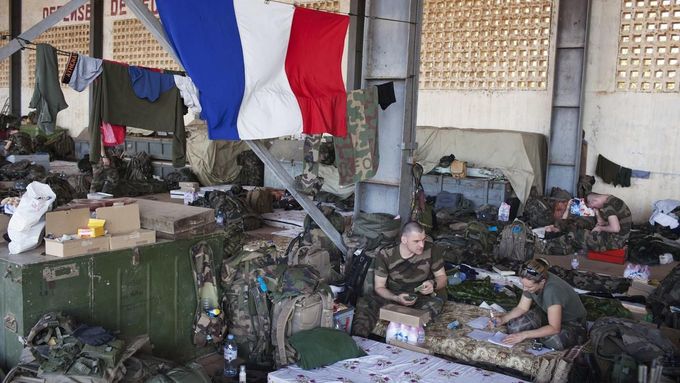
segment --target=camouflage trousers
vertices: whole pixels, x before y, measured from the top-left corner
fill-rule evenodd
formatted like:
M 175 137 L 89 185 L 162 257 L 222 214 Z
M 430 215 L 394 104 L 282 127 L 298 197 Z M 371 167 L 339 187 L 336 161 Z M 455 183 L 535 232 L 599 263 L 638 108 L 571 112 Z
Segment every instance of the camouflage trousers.
M 374 328 L 378 320 L 380 308 L 385 305 L 390 303 L 394 303 L 374 294 L 368 294 L 358 299 L 353 321 L 352 328 L 353 334 L 367 338 Z M 429 311 L 431 318 L 435 318 L 442 311 L 445 300 L 438 296 L 427 296 L 419 295 L 415 304 L 409 307 Z
M 547 347 L 557 350 L 563 350 L 579 344 L 583 344 L 587 339 L 587 331 L 583 324 L 576 322 L 563 322 L 561 325 L 561 331 L 557 334 L 548 337 L 540 338 L 540 342 Z M 517 318 L 511 320 L 506 324 L 509 335 L 510 334 L 537 329 L 548 324 L 547 316 L 540 307 L 535 307 L 527 313 Z
M 573 253 L 580 250 L 584 250 L 603 251 L 623 248 L 627 240 L 627 236 L 621 236 L 616 234 L 604 232 L 593 232 L 589 230 L 579 229 L 556 238 L 541 241 L 536 250 L 543 254 L 558 255 L 564 255 Z

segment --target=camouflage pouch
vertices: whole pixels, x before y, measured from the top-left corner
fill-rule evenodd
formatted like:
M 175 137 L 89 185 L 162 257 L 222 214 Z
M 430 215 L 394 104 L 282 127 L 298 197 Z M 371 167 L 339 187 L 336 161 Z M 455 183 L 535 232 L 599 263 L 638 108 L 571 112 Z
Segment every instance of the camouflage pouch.
M 197 304 L 194 326 L 194 332 L 193 343 L 198 346 L 202 347 L 212 344 L 219 344 L 223 339 L 226 332 L 226 326 L 225 315 L 219 297 L 216 278 L 214 274 L 214 267 L 212 250 L 206 242 L 202 241 L 195 245 L 190 249 L 191 261 L 196 290 Z

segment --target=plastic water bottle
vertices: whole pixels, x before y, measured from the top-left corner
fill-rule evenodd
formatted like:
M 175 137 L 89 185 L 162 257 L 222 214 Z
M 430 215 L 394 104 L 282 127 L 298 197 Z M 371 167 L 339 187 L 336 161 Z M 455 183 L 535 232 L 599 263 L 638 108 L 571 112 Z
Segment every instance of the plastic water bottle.
M 422 325 L 417 327 L 417 339 L 416 344 L 419 345 L 423 345 L 425 340 L 425 331 L 423 326 Z
M 395 339 L 395 338 L 397 334 L 400 330 L 401 326 L 399 323 L 394 322 L 390 322 L 387 328 L 385 337 L 387 341 Z
M 503 202 L 499 208 L 498 215 L 498 220 L 504 222 L 505 222 L 509 221 L 510 209 L 510 205 L 504 202 Z
M 571 261 L 571 266 L 573 270 L 574 270 L 578 269 L 580 264 L 578 258 L 578 253 L 576 252 L 573 257 Z
M 245 365 L 241 365 L 240 367 L 239 376 L 239 383 L 246 383 L 246 367 Z
M 235 342 L 233 334 L 229 334 L 226 341 L 224 345 L 224 371 L 223 376 L 228 377 L 233 377 L 237 376 L 238 372 L 234 363 L 237 357 L 237 346 Z
M 574 216 L 580 216 L 580 200 L 578 199 L 572 199 L 570 207 L 570 214 Z

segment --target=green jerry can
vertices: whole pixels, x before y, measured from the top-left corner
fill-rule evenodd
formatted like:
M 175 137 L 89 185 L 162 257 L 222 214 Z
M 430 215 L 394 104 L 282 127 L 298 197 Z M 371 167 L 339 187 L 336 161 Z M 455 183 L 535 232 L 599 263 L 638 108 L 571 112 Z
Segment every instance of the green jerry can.
M 3 322 L 0 328 L 0 369 L 7 371 L 18 362 L 23 347 L 20 337 L 25 337 L 44 312 L 60 311 L 71 316 L 81 323 L 103 326 L 123 338 L 148 333 L 155 355 L 180 362 L 184 362 L 214 351 L 214 347 L 199 348 L 193 345 L 193 322 L 197 304 L 189 252 L 191 246 L 205 240 L 213 250 L 215 265 L 221 265 L 224 243 L 229 240 L 223 231 L 187 239 L 160 242 L 134 248 L 63 258 L 42 255 L 44 247 L 17 255 L 9 255 L 6 246 L 0 249 L 0 314 Z

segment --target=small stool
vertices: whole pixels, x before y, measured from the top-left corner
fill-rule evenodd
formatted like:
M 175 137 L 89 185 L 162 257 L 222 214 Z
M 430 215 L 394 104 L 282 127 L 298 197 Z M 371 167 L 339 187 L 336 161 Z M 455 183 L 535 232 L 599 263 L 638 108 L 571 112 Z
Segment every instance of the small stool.
M 622 248 L 620 249 L 616 249 L 599 252 L 589 250 L 587 256 L 588 260 L 593 260 L 611 263 L 618 264 L 624 264 L 626 256 L 626 248 Z

